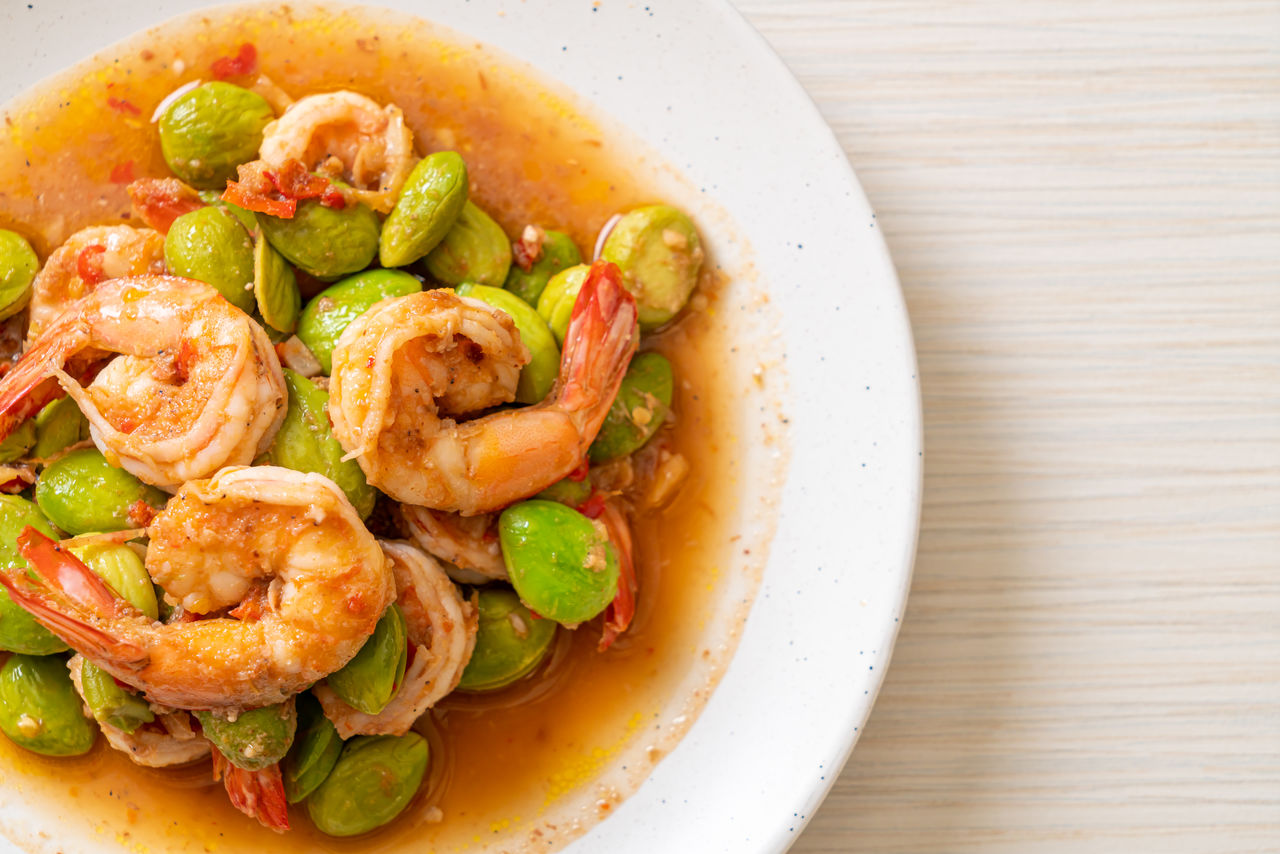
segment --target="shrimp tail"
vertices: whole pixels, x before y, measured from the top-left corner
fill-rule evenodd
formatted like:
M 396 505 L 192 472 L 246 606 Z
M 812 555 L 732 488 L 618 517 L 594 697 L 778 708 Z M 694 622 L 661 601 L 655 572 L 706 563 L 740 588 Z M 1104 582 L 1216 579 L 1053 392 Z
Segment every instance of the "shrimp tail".
M 7 437 L 28 418 L 36 414 L 47 404 L 64 396 L 66 392 L 60 384 L 59 377 L 65 367 L 78 382 L 88 383 L 95 377 L 102 363 L 101 352 L 84 352 L 88 343 L 88 333 L 75 322 L 68 324 L 58 322 L 47 330 L 0 381 L 0 439 Z
M 95 609 L 99 616 L 111 616 L 117 599 L 105 582 L 75 555 L 57 542 L 42 534 L 29 524 L 18 536 L 17 545 L 20 552 L 35 568 L 38 575 L 50 586 L 67 594 L 82 606 Z
M 41 339 L 0 381 L 0 438 L 7 437 L 26 420 L 37 413 L 48 403 L 62 396 L 63 392 L 50 367 L 61 368 L 61 362 L 53 352 L 55 342 Z
M 606 500 L 599 518 L 607 530 L 610 542 L 617 552 L 620 570 L 618 584 L 618 591 L 614 599 L 606 608 L 602 637 L 597 647 L 600 652 L 606 651 L 629 626 L 635 614 L 636 596 L 638 585 L 634 567 L 632 537 L 624 514 L 614 502 Z
M 558 403 L 567 410 L 585 412 L 590 420 L 581 431 L 585 443 L 583 452 L 595 437 L 616 395 L 639 341 L 635 299 L 623 287 L 619 268 L 612 263 L 598 260 L 592 266 L 576 299 L 564 342 L 559 376 L 562 386 L 558 391 Z
M 121 608 L 132 609 L 114 596 L 104 582 L 77 558 L 28 525 L 17 539 L 20 552 L 36 567 L 37 578 L 30 577 L 23 567 L 0 568 L 0 582 L 14 602 L 32 614 L 35 619 L 72 647 L 95 662 L 111 662 L 118 669 L 140 669 L 149 660 L 146 651 L 134 644 L 116 637 L 100 626 Z
M 290 829 L 287 811 L 287 802 L 280 768 L 278 762 L 258 771 L 245 770 L 230 763 L 222 753 L 215 748 L 212 752 L 214 781 L 222 780 L 231 802 L 239 811 L 258 820 L 263 826 L 280 833 Z

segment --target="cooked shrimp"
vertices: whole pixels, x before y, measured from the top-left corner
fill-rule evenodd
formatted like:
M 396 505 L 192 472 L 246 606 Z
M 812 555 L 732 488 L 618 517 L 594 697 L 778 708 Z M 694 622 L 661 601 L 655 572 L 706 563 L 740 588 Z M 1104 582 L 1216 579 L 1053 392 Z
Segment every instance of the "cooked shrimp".
M 142 691 L 151 702 L 185 709 L 254 708 L 282 701 L 344 665 L 359 650 L 396 594 L 387 558 L 341 490 L 324 476 L 270 466 L 225 468 L 212 479 L 187 483 L 151 523 L 145 565 L 152 578 L 186 611 L 204 615 L 238 606 L 226 615 L 160 625 L 118 598 L 74 556 L 29 527 L 18 539 L 21 551 L 37 568 L 38 578 L 30 578 L 22 567 L 0 569 L 0 581 L 16 601 L 73 648 L 118 679 Z
M 496 530 L 497 515 L 489 514 L 469 517 L 412 505 L 400 505 L 404 531 L 427 553 L 456 567 L 459 572 L 446 567 L 446 571 L 458 582 L 479 584 L 508 577 Z
M 404 530 L 429 554 L 453 564 L 458 570 L 446 566 L 446 572 L 458 583 L 483 583 L 508 577 L 496 529 L 497 517 L 492 514 L 470 517 L 401 504 L 400 508 Z M 617 595 L 604 611 L 603 632 L 598 649 L 603 652 L 628 628 L 634 616 L 638 583 L 634 567 L 632 538 L 626 510 L 621 499 L 596 490 L 578 510 L 603 524 L 618 555 L 620 570 Z
M 405 124 L 402 111 L 394 105 L 381 106 L 367 97 L 351 91 L 338 91 L 307 96 L 293 103 L 280 118 L 266 126 L 259 152 L 261 159 L 277 167 L 290 160 L 299 160 L 310 170 L 343 180 L 355 189 L 350 194 L 381 213 L 390 212 L 416 159 L 411 132 Z
M 165 767 L 189 763 L 207 757 L 212 749 L 210 743 L 192 727 L 190 713 L 153 704 L 152 709 L 156 716 L 154 723 L 143 725 L 132 733 L 128 733 L 108 723 L 99 721 L 99 726 L 111 747 L 126 754 L 137 764 L 149 767 Z M 68 660 L 71 679 L 78 693 L 83 697 L 81 675 L 84 658 L 77 653 Z
M 61 314 L 68 304 L 90 293 L 103 281 L 131 276 L 164 273 L 164 237 L 153 229 L 140 229 L 125 225 L 88 227 L 75 233 L 51 254 L 34 280 L 29 310 L 27 341 L 29 346 Z
M 176 277 L 147 276 L 112 280 L 68 306 L 0 383 L 0 436 L 6 435 L 65 389 L 89 420 L 92 440 L 106 456 L 148 483 L 172 490 L 187 480 L 205 477 L 227 464 L 247 464 L 268 447 L 285 414 L 286 389 L 278 359 L 263 329 L 206 284 Z M 111 355 L 118 353 L 86 388 L 79 383 Z
M 251 771 L 237 767 L 228 761 L 217 749 L 211 751 L 213 762 L 213 777 L 215 781 L 222 779 L 232 805 L 241 812 L 257 820 L 264 826 L 279 833 L 290 829 L 287 812 L 287 801 L 280 767 L 278 763 L 256 771 Z
M 598 645 L 599 652 L 608 649 L 629 626 L 635 614 L 636 594 L 638 590 L 638 580 L 635 572 L 632 537 L 626 513 L 619 498 L 614 497 L 603 500 L 599 505 L 599 521 L 604 524 L 610 540 L 618 554 L 620 570 L 617 595 L 605 610 L 602 637 Z
M 456 687 L 472 654 L 478 629 L 478 615 L 473 603 L 463 599 L 458 589 L 435 560 L 414 546 L 401 542 L 383 542 L 383 547 L 392 567 L 399 593 L 397 599 L 406 620 L 410 659 L 399 691 L 378 715 L 368 715 L 348 706 L 324 682 L 314 687 L 313 691 L 343 740 L 359 734 L 404 734 L 420 716 Z
M 443 289 L 383 301 L 357 318 L 343 333 L 334 350 L 329 409 L 335 436 L 360 465 L 371 483 L 402 503 L 477 516 L 534 494 L 576 469 L 602 424 L 637 345 L 636 308 L 614 265 L 598 261 L 587 277 L 576 302 L 566 336 L 557 383 L 539 404 L 457 422 L 452 416 L 475 412 L 513 399 L 518 370 L 529 358 L 509 317 Z

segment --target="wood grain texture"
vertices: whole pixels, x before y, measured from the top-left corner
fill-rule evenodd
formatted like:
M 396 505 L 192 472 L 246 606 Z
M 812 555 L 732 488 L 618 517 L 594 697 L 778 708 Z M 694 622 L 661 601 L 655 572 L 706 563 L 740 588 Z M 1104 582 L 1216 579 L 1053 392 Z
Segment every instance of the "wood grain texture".
M 1280 851 L 1280 2 L 1227 0 L 841 2 L 740 0 L 737 4 L 797 74 L 837 133 L 872 202 L 902 278 L 917 338 L 924 398 L 927 465 L 920 549 L 908 613 L 885 687 L 854 756 L 793 852 Z

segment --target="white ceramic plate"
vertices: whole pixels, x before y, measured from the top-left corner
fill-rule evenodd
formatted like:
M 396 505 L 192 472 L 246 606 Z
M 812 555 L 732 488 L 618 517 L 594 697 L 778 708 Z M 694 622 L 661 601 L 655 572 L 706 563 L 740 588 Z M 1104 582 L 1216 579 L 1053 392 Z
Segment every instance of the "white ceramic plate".
M 758 316 L 741 327 L 763 338 L 742 349 L 741 359 L 772 348 L 782 351 L 782 370 L 769 366 L 785 425 L 767 411 L 791 451 L 785 484 L 775 490 L 781 513 L 762 585 L 733 663 L 689 734 L 615 814 L 569 848 L 572 852 L 778 852 L 788 848 L 835 780 L 866 719 L 888 663 L 909 585 L 918 521 L 922 459 L 921 419 L 914 353 L 902 295 L 872 212 L 839 146 L 805 93 L 765 43 L 726 2 L 679 0 L 478 0 L 446 3 L 382 0 L 381 5 L 422 15 L 526 61 L 579 94 L 590 111 L 630 128 L 684 177 L 684 205 L 728 212 L 709 228 L 714 254 L 744 286 L 733 289 L 737 310 Z M 109 4 L 64 0 L 7 3 L 0 13 L 0 100 L 7 98 L 112 43 L 175 14 L 211 4 L 192 0 L 114 0 Z M 748 448 L 743 455 L 746 476 L 765 449 Z M 8 810 L 0 816 L 8 826 L 18 819 Z M 28 804 L 37 824 L 42 806 Z

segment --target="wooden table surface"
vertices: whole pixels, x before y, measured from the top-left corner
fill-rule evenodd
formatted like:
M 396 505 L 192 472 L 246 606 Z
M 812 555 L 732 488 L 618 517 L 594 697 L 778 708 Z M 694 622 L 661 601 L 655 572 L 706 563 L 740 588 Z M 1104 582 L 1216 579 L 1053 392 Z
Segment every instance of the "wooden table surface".
M 926 465 L 922 531 L 910 604 L 886 684 L 846 771 L 792 852 L 1280 851 L 1280 2 L 1273 0 L 1058 1 L 739 0 L 738 5 L 797 74 L 837 133 L 874 206 L 901 276 L 916 336 L 924 396 Z

